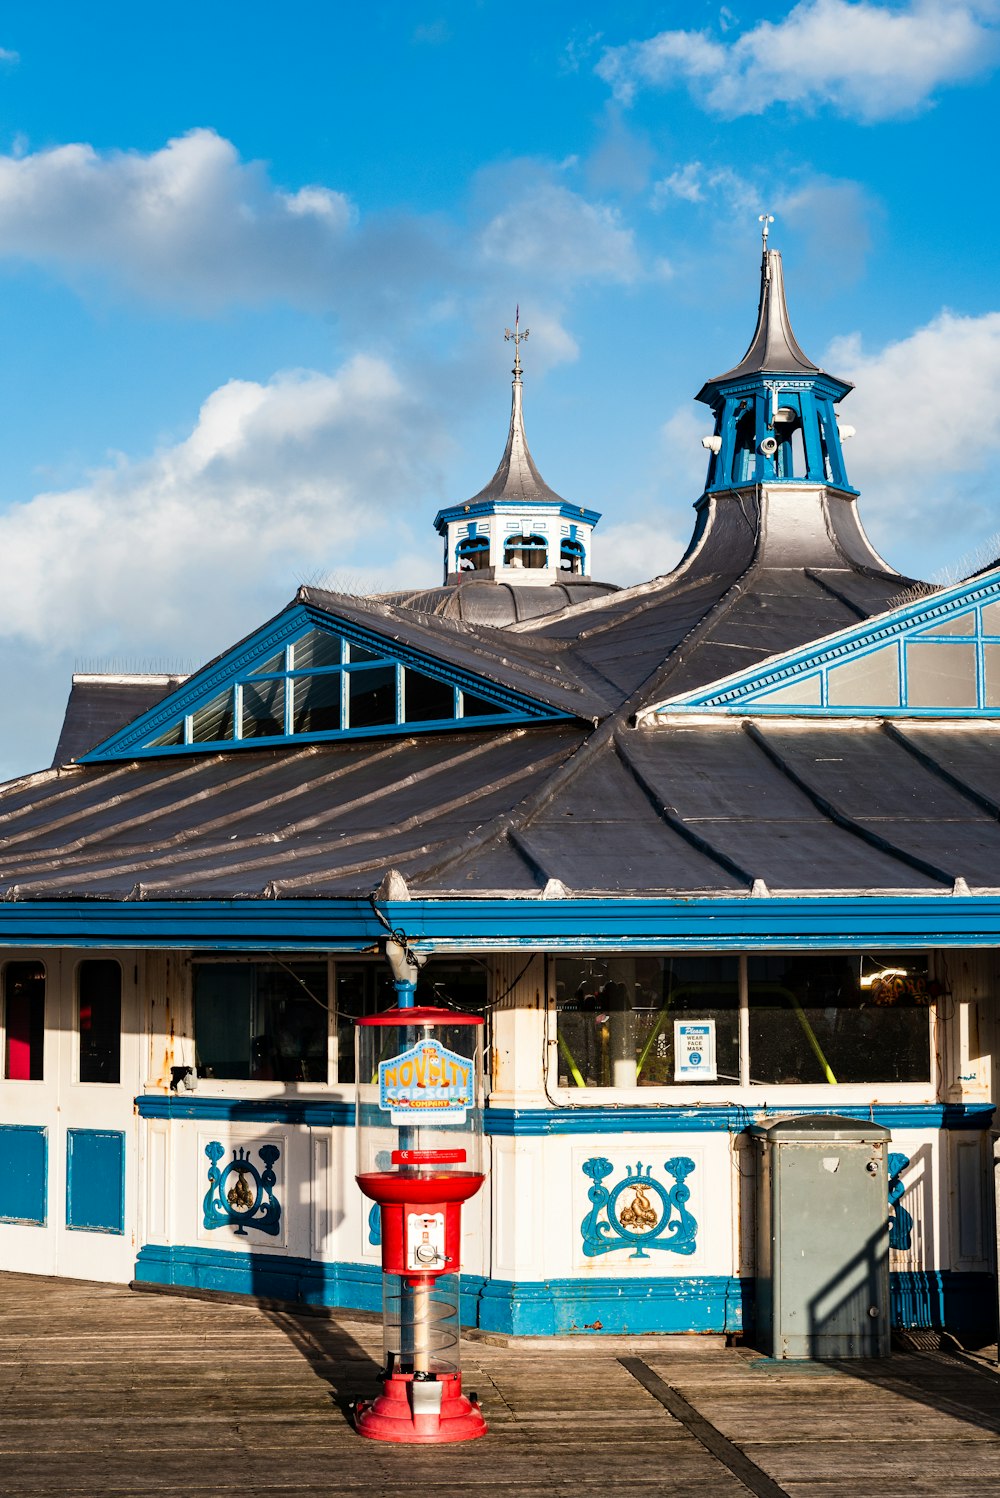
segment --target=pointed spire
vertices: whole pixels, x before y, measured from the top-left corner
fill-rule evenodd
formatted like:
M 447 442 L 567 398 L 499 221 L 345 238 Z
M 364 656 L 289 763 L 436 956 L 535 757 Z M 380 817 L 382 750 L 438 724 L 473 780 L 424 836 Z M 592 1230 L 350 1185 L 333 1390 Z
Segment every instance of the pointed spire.
M 530 330 L 519 331 L 519 306 L 513 330 L 505 329 L 505 340 L 515 342 L 515 359 L 513 371 L 511 420 L 506 446 L 499 465 L 491 481 L 473 497 L 470 503 L 486 501 L 541 501 L 562 504 L 564 500 L 544 482 L 528 448 L 523 419 L 523 385 L 521 375 L 520 344 L 528 339 Z
M 772 215 L 761 215 L 763 241 L 760 294 L 757 325 L 749 347 L 739 364 L 709 383 L 718 383 L 756 373 L 816 374 L 820 368 L 808 359 L 795 338 L 791 325 L 786 301 L 780 252 L 767 249 L 768 224 L 773 221 Z

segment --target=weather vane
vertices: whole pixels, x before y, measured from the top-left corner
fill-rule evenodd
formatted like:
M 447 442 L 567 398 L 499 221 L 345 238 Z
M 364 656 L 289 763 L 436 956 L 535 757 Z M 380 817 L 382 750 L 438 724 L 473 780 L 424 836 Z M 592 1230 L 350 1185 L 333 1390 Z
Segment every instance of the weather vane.
M 506 328 L 504 333 L 505 341 L 513 341 L 515 345 L 515 355 L 514 374 L 519 378 L 521 368 L 520 363 L 519 346 L 522 341 L 526 341 L 530 333 L 530 329 L 526 328 L 522 334 L 519 329 L 519 303 L 516 310 L 514 329 Z
M 762 239 L 764 251 L 766 252 L 769 232 L 769 227 L 774 221 L 774 215 L 765 213 L 758 216 L 758 221 L 762 226 Z

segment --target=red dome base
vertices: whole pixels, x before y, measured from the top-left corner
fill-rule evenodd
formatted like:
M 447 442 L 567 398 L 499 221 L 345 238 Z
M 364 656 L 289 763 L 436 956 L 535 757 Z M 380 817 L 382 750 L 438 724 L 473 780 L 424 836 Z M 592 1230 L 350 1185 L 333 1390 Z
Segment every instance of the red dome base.
M 414 1413 L 414 1377 L 409 1374 L 392 1374 L 384 1380 L 382 1394 L 372 1401 L 358 1401 L 354 1411 L 354 1423 L 359 1434 L 366 1438 L 404 1444 L 424 1444 L 447 1443 L 476 1439 L 486 1434 L 488 1429 L 478 1403 L 462 1394 L 460 1373 L 440 1373 L 430 1380 L 417 1382 L 417 1404 L 421 1404 L 420 1391 L 430 1392 L 428 1385 L 441 1386 L 440 1412 Z

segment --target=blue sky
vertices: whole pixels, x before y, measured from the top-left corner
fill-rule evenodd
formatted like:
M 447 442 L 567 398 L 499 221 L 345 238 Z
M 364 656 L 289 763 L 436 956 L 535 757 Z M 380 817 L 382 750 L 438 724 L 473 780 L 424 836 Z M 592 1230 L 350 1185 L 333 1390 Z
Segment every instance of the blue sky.
M 736 362 L 753 330 L 758 274 L 758 212 L 773 211 L 797 336 L 810 356 L 858 385 L 842 410 L 859 432 L 846 453 L 873 540 L 900 569 L 934 577 L 1000 549 L 994 478 L 1000 447 L 1000 298 L 992 138 L 1000 57 L 1000 0 L 805 0 L 799 5 L 540 4 L 520 12 L 494 0 L 441 3 L 288 3 L 31 5 L 14 1 L 0 11 L 0 545 L 5 567 L 0 666 L 9 705 L 0 773 L 14 774 L 49 761 L 74 665 L 193 667 L 280 608 L 300 581 L 323 579 L 359 592 L 440 578 L 435 510 L 475 492 L 491 476 L 506 437 L 510 358 L 502 336 L 518 302 L 532 333 L 524 355 L 527 429 L 536 461 L 555 490 L 604 512 L 593 552 L 598 576 L 625 583 L 671 568 L 684 548 L 703 474 L 705 417 L 691 399 L 705 378 Z

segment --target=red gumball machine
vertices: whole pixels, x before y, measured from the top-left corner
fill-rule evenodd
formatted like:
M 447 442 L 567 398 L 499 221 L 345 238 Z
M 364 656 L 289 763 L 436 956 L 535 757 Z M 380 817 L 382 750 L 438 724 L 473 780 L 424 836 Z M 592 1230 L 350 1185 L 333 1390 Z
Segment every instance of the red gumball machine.
M 460 1363 L 459 1283 L 462 1204 L 482 1186 L 482 1018 L 474 1015 L 412 1006 L 413 984 L 397 983 L 399 1007 L 357 1021 L 356 1042 L 358 1186 L 379 1207 L 382 1251 L 384 1360 L 381 1395 L 355 1405 L 355 1427 L 364 1437 L 403 1443 L 455 1442 L 480 1437 L 488 1430 L 477 1401 L 462 1394 Z

